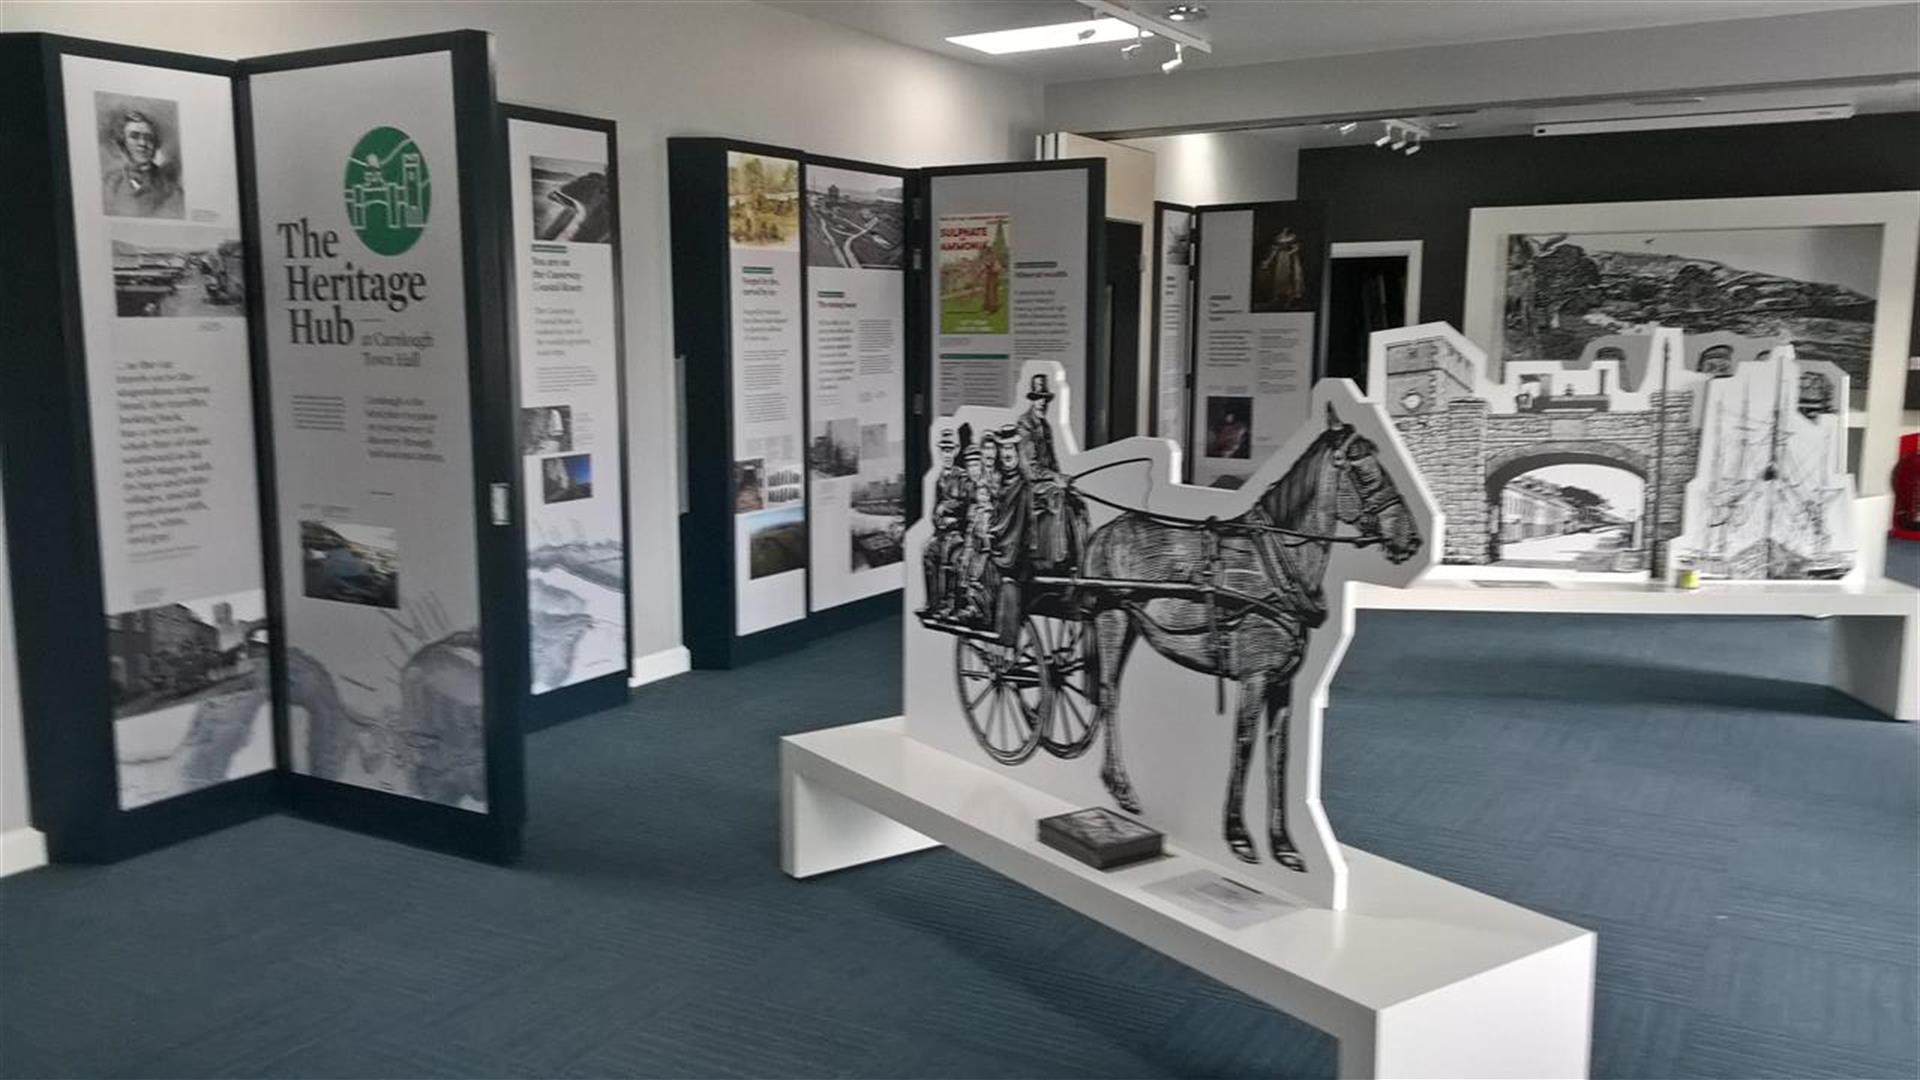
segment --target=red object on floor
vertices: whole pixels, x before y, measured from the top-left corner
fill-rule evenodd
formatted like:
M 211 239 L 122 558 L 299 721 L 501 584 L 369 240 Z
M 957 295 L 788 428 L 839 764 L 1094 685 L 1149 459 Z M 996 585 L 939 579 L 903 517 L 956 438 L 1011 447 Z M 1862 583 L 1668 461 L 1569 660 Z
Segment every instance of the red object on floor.
M 1894 511 L 1890 535 L 1897 538 L 1920 540 L 1920 432 L 1901 436 L 1900 451 L 1893 475 Z

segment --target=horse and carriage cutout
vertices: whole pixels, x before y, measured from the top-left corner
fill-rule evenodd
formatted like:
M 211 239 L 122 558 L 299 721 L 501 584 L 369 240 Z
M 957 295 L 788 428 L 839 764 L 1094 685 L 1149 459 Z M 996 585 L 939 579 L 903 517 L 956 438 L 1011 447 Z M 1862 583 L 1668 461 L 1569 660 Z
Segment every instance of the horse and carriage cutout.
M 1105 801 L 1165 833 L 1171 844 L 1320 907 L 1345 907 L 1346 864 L 1319 803 L 1321 716 L 1333 674 L 1353 629 L 1349 582 L 1406 585 L 1432 565 L 1439 551 L 1440 513 L 1383 411 L 1346 380 L 1324 380 L 1315 387 L 1298 433 L 1237 491 L 1178 484 L 1179 450 L 1168 440 L 1137 436 L 1081 452 L 1067 423 L 1069 387 L 1058 364 L 1031 361 L 1023 369 L 1015 408 L 967 407 L 932 424 L 921 520 L 908 533 L 906 722 L 911 736 L 957 755 L 1019 769 L 1022 781 L 1082 806 Z

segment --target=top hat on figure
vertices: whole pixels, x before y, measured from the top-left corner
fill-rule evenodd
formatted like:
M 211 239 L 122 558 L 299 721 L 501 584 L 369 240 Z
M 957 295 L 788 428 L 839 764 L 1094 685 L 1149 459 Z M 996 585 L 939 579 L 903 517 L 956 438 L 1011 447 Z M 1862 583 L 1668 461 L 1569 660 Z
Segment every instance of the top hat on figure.
M 1028 400 L 1052 400 L 1055 396 L 1049 388 L 1047 376 L 1043 374 L 1036 374 L 1031 377 L 1030 388 L 1026 396 Z

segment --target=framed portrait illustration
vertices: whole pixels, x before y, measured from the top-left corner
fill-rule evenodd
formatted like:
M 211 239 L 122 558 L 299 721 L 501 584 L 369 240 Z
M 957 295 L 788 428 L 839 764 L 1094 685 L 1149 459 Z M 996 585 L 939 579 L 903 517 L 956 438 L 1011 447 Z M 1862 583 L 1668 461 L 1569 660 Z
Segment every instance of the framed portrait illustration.
M 1676 329 L 1691 338 L 1717 334 L 1790 345 L 1801 360 L 1830 363 L 1847 377 L 1860 495 L 1886 495 L 1906 393 L 1908 341 L 1914 303 L 1916 254 L 1920 249 L 1920 191 L 1483 208 L 1472 210 L 1464 316 L 1466 336 L 1484 348 L 1496 382 L 1510 361 L 1576 360 L 1597 339 L 1654 325 Z

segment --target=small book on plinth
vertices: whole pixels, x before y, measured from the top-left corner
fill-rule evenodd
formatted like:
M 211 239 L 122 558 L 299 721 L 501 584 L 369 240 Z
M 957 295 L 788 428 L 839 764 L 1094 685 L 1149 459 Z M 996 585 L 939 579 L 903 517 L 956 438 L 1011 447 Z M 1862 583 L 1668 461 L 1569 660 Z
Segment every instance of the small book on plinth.
M 1163 834 L 1131 819 L 1103 808 L 1095 807 L 1040 819 L 1038 823 L 1038 838 L 1044 844 L 1098 869 L 1111 869 L 1159 856 L 1162 852 Z

